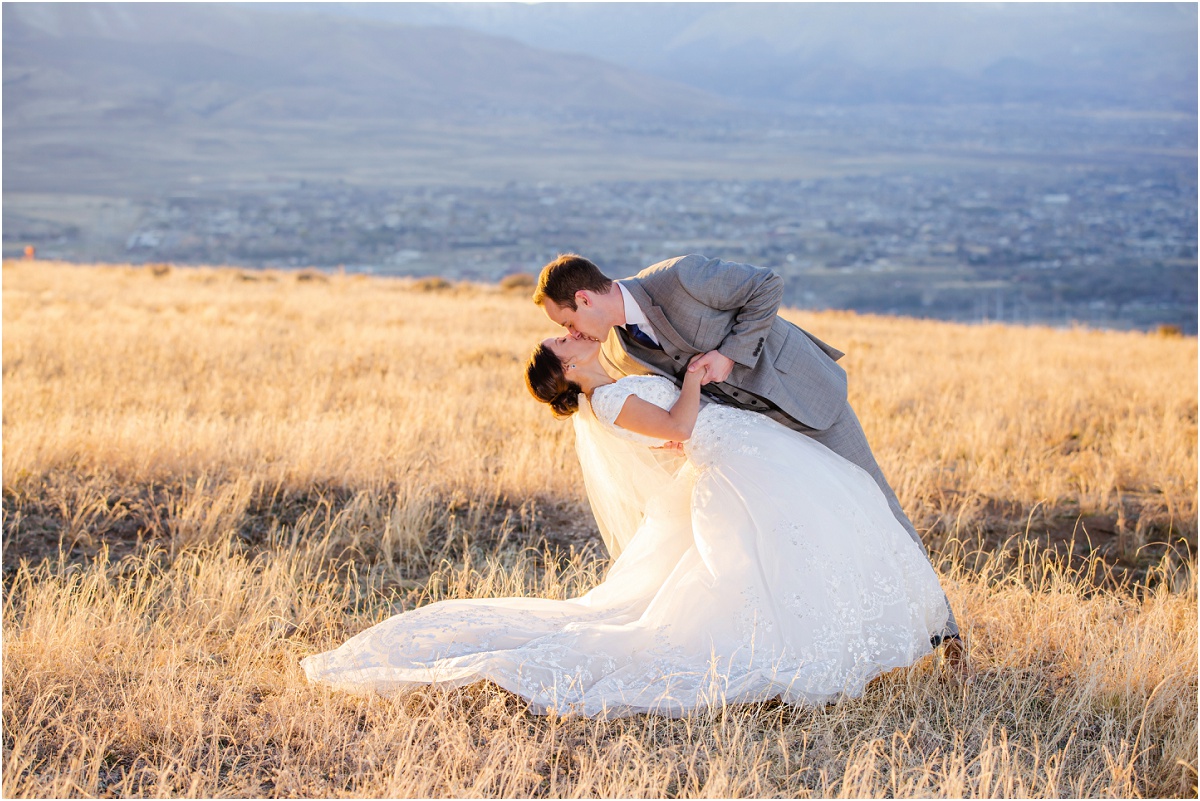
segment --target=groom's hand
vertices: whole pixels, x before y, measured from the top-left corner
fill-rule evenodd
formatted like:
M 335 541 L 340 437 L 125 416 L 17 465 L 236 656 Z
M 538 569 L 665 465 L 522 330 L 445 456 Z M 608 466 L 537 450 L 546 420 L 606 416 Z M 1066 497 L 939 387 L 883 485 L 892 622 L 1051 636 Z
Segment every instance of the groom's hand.
M 695 358 L 689 363 L 688 372 L 694 372 L 698 370 L 707 368 L 707 375 L 701 380 L 701 385 L 713 382 L 722 382 L 728 379 L 734 365 L 733 361 L 714 349 Z

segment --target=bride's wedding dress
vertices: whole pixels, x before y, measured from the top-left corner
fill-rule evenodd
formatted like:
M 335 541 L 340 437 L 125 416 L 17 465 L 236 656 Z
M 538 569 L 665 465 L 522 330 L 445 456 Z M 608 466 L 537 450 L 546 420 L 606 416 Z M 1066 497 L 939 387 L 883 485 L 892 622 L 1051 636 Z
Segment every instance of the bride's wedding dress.
M 630 393 L 668 409 L 680 392 L 667 378 L 636 375 L 599 388 L 575 416 L 578 447 L 590 498 L 607 545 L 616 557 L 603 583 L 582 597 L 563 601 L 532 598 L 447 600 L 395 615 L 332 650 L 303 660 L 308 677 L 349 691 L 389 693 L 424 684 L 454 686 L 487 679 L 528 700 L 534 711 L 613 716 L 649 712 L 676 716 L 699 706 L 780 698 L 788 702 L 820 704 L 844 695 L 856 697 L 873 677 L 930 653 L 930 636 L 942 630 L 948 614 L 945 597 L 930 564 L 892 514 L 879 488 L 868 474 L 815 441 L 756 413 L 711 404 L 701 408 L 682 468 L 663 468 L 664 454 L 645 447 L 662 442 L 620 429 L 613 423 Z

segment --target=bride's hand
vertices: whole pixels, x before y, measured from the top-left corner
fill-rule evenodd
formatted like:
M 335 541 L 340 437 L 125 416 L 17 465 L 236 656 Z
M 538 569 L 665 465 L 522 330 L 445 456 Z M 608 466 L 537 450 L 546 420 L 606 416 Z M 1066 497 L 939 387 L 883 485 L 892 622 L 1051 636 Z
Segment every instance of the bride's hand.
M 693 358 L 689 363 L 689 371 L 698 371 L 703 368 L 708 373 L 702 383 L 723 382 L 729 379 L 734 365 L 733 361 L 717 350 L 713 350 Z

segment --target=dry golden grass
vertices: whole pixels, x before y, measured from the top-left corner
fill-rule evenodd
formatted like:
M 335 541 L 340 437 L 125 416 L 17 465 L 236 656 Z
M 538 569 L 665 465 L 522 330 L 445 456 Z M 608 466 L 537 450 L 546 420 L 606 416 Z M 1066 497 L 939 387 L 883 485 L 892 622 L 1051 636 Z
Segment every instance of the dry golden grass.
M 863 698 L 816 710 L 770 704 L 709 711 L 675 721 L 649 717 L 609 722 L 530 717 L 518 700 L 489 685 L 389 699 L 353 697 L 307 685 L 297 662 L 399 609 L 445 597 L 578 594 L 603 575 L 575 466 L 570 430 L 527 397 L 520 375 L 525 354 L 552 327 L 520 292 L 487 287 L 215 269 L 148 269 L 11 262 L 3 271 L 4 624 L 3 789 L 6 796 L 134 795 L 429 796 L 1176 796 L 1196 794 L 1197 616 L 1194 551 L 1196 530 L 1196 339 L 1124 333 L 960 326 L 828 313 L 786 315 L 847 352 L 853 402 L 885 471 L 928 542 L 971 643 L 975 677 L 965 685 L 947 681 L 933 660 L 877 680 Z M 1076 531 L 1069 559 L 1039 548 Z

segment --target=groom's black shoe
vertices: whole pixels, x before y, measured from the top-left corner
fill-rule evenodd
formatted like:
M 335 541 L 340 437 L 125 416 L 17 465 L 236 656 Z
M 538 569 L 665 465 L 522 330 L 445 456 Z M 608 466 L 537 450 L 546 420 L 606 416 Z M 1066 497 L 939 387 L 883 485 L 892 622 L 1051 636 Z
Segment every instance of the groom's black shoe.
M 962 639 L 959 633 L 945 635 L 935 634 L 930 637 L 931 646 L 935 651 L 941 646 L 947 644 L 952 640 L 956 640 L 962 643 Z
M 942 648 L 942 661 L 947 672 L 962 680 L 968 677 L 969 672 L 965 642 L 959 634 L 953 634 L 940 639 L 940 644 Z

